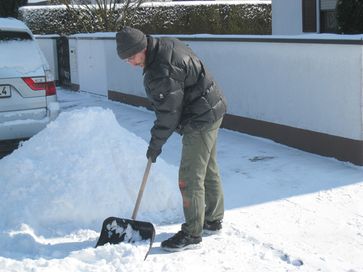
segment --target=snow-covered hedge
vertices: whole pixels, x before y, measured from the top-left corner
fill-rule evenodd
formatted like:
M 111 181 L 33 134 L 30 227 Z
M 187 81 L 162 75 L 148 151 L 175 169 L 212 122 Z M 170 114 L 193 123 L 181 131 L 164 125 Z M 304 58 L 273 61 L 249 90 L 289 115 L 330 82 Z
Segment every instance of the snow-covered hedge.
M 142 29 L 145 32 L 151 34 L 192 34 L 199 33 L 222 34 L 271 34 L 271 1 L 255 1 L 211 2 L 197 2 L 160 2 L 146 3 L 141 6 L 130 21 L 134 22 L 132 26 Z M 84 32 L 84 24 L 88 24 L 87 32 L 97 32 L 104 31 L 97 22 L 90 18 L 73 18 L 67 11 L 65 6 L 50 6 L 24 7 L 20 9 L 20 19 L 24 21 L 35 34 L 71 34 Z

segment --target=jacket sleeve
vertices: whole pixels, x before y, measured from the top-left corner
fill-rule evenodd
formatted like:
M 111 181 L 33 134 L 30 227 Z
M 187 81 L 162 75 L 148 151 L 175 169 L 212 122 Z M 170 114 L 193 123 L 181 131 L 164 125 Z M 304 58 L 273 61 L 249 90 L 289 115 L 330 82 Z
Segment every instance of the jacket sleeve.
M 150 81 L 146 91 L 151 101 L 156 115 L 156 119 L 151 130 L 151 139 L 149 145 L 153 150 L 161 150 L 162 147 L 167 140 L 179 125 L 182 109 L 184 90 L 184 82 L 173 79 L 169 76 L 164 76 L 160 77 L 157 77 Z

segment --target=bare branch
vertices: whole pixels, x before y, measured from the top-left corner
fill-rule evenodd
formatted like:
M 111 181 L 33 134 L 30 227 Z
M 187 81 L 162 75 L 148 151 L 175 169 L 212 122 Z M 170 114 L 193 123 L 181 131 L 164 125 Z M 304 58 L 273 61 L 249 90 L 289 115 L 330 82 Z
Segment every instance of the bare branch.
M 145 0 L 58 0 L 63 4 L 64 4 L 70 16 L 74 18 L 78 18 L 77 24 L 82 25 L 83 31 L 92 32 L 95 30 L 100 31 L 117 31 L 121 26 L 125 24 L 128 19 L 131 15 L 136 13 L 138 8 Z

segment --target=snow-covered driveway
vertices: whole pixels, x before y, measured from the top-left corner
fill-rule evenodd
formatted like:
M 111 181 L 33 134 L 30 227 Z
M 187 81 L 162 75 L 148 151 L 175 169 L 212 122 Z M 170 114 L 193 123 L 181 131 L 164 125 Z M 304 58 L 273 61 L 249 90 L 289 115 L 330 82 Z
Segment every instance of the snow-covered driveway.
M 179 230 L 182 220 L 181 201 L 177 185 L 177 175 L 181 146 L 180 136 L 174 134 L 166 144 L 160 159 L 152 167 L 150 176 L 137 219 L 153 222 L 156 228 L 156 240 L 147 261 L 142 261 L 148 243 L 134 245 L 124 244 L 94 248 L 103 219 L 111 215 L 130 218 L 136 196 L 146 162 L 145 154 L 154 117 L 152 112 L 110 101 L 103 97 L 61 90 L 58 94 L 62 109 L 61 115 L 44 130 L 25 143 L 22 147 L 0 161 L 0 271 L 164 271 L 233 271 L 254 272 L 269 271 L 273 272 L 288 271 L 363 271 L 363 168 L 329 158 L 318 156 L 277 144 L 269 140 L 221 129 L 218 144 L 218 152 L 225 195 L 226 212 L 222 233 L 204 237 L 200 249 L 176 253 L 165 253 L 160 248 L 160 242 Z

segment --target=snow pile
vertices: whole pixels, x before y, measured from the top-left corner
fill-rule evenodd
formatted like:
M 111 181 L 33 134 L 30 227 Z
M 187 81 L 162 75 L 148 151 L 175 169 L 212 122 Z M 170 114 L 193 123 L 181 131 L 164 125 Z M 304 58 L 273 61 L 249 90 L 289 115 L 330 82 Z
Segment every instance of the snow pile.
M 26 142 L 10 156 L 3 159 L 0 165 L 0 198 L 7 201 L 0 201 L 0 229 L 14 230 L 19 229 L 22 224 L 28 224 L 36 233 L 44 235 L 65 234 L 82 228 L 91 229 L 99 231 L 102 221 L 110 215 L 130 219 L 147 161 L 145 155 L 147 144 L 144 140 L 120 127 L 111 110 L 94 107 L 63 113 L 45 129 Z M 181 217 L 180 193 L 177 188 L 176 182 L 177 169 L 158 159 L 158 164 L 153 164 L 137 218 L 157 223 L 176 220 Z

